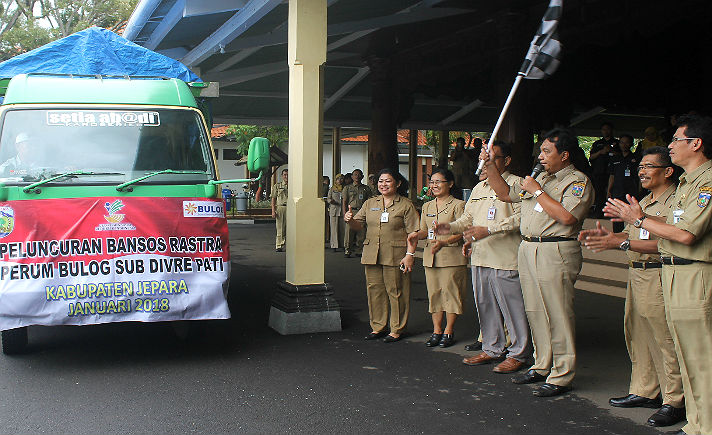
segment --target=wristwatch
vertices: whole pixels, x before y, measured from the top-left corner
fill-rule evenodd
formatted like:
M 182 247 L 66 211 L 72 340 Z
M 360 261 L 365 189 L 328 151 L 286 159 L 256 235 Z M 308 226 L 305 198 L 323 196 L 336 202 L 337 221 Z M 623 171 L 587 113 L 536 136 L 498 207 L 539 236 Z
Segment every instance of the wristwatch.
M 533 195 L 536 199 L 537 198 L 542 194 L 544 193 L 543 190 L 539 189 L 535 191 Z
M 630 240 L 628 239 L 624 240 L 619 246 L 620 249 L 624 251 L 626 251 L 630 249 Z
M 635 221 L 633 222 L 633 226 L 637 228 L 641 228 L 642 225 L 644 220 L 644 219 L 648 216 L 644 215 L 643 216 L 639 218 Z

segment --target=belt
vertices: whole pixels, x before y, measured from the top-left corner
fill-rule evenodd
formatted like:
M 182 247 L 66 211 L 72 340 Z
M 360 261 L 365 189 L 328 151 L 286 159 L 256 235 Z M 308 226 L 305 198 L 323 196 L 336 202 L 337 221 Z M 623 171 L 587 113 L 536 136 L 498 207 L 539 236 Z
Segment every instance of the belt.
M 692 260 L 679 257 L 661 257 L 661 260 L 663 264 L 668 265 L 689 265 L 699 261 L 695 260 Z
M 576 240 L 575 238 L 554 236 L 550 237 L 527 236 L 522 235 L 521 238 L 526 241 L 531 242 L 553 242 L 572 241 Z
M 279 206 L 287 206 L 287 203 L 283 203 L 285 204 L 276 204 Z
M 631 268 L 647 270 L 645 269 L 651 269 L 660 268 L 662 267 L 662 263 L 654 261 L 642 262 L 633 261 L 629 261 L 629 265 Z

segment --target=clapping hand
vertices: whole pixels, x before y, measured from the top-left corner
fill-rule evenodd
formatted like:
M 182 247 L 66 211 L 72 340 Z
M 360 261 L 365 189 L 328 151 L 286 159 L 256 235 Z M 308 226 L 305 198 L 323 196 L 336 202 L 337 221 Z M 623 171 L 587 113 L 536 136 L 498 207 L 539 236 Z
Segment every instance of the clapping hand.
M 603 209 L 605 216 L 613 218 L 618 221 L 622 221 L 631 224 L 644 215 L 643 211 L 635 197 L 626 194 L 627 203 L 619 199 L 609 198 Z

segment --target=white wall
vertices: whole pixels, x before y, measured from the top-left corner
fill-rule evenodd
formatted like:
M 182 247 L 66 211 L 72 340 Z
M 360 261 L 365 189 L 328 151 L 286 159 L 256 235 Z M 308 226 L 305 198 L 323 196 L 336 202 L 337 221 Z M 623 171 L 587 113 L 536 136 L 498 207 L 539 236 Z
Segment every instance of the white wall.
M 213 139 L 213 146 L 215 150 L 216 157 L 220 179 L 239 179 L 247 177 L 245 165 L 239 166 L 234 166 L 235 160 L 223 160 L 223 149 L 226 148 L 234 149 L 236 146 L 235 142 L 219 141 Z M 231 185 L 229 187 L 234 190 L 239 187 Z

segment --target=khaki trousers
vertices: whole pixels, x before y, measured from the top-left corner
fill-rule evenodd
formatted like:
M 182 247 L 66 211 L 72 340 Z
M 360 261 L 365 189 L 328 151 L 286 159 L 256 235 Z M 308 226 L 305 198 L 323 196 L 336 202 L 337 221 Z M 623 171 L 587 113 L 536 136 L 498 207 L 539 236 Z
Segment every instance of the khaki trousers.
M 287 206 L 276 205 L 275 207 L 276 217 L 276 248 L 279 249 L 284 247 L 286 242 L 286 214 Z
M 345 253 L 361 253 L 363 250 L 363 243 L 365 239 L 366 231 L 365 225 L 361 230 L 357 231 L 353 230 L 347 225 L 346 226 L 344 243 Z M 352 212 L 356 215 L 356 210 Z
M 329 216 L 330 230 L 330 248 L 337 248 L 341 247 L 343 241 L 344 235 L 344 227 L 345 223 L 341 216 Z
M 663 288 L 667 318 L 675 345 L 681 371 L 687 416 L 687 423 L 682 430 L 688 434 L 712 434 L 712 264 L 697 262 L 690 265 L 665 265 L 662 272 Z
M 409 312 L 410 286 L 410 273 L 402 273 L 398 266 L 365 265 L 365 273 L 367 285 L 367 293 L 370 323 L 372 331 L 379 332 L 385 330 L 389 315 L 390 307 L 390 332 L 397 334 L 404 332 L 407 323 Z
M 630 268 L 625 307 L 624 326 L 625 339 L 632 365 L 629 393 L 648 398 L 655 398 L 663 390 L 663 403 L 678 408 L 684 405 L 682 381 L 674 343 L 666 318 L 661 278 L 661 269 L 650 269 L 646 270 Z
M 574 285 L 582 264 L 581 247 L 577 241 L 549 242 L 541 243 L 522 241 L 519 248 L 518 259 L 520 278 L 526 311 L 532 335 L 535 362 L 531 369 L 542 375 L 548 375 L 546 382 L 554 385 L 567 386 L 573 382 L 576 361 L 575 342 Z

